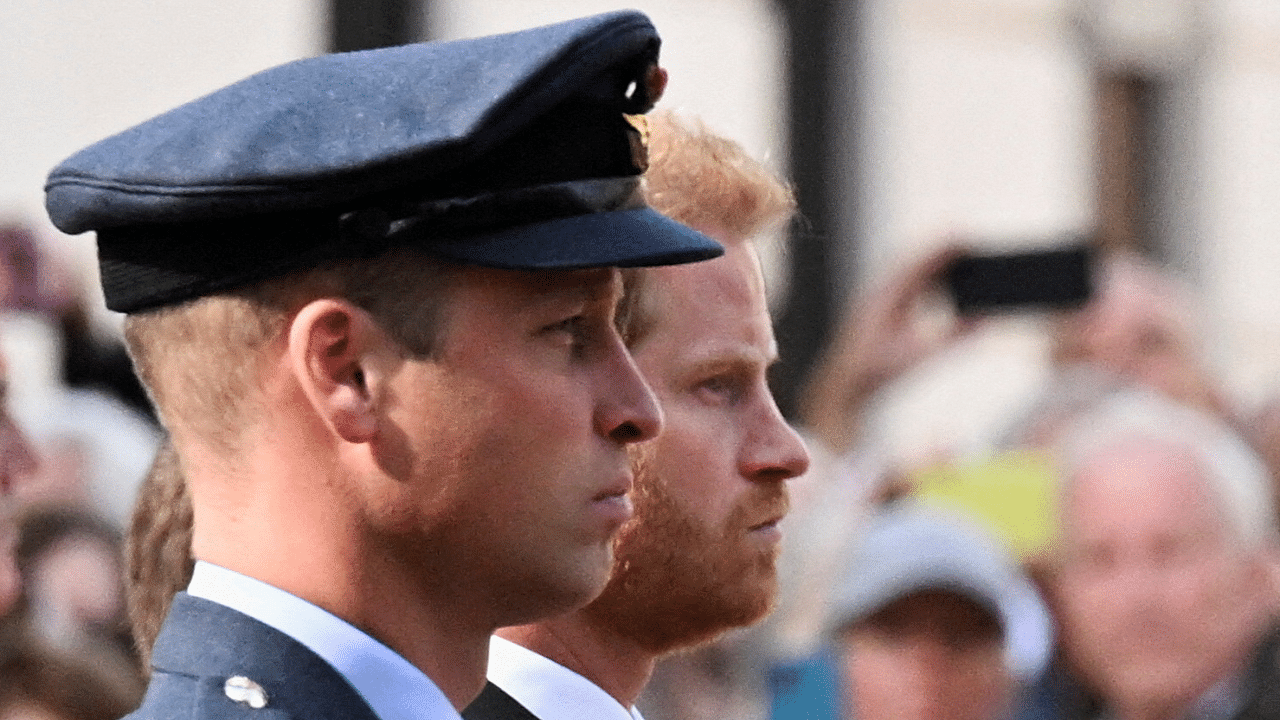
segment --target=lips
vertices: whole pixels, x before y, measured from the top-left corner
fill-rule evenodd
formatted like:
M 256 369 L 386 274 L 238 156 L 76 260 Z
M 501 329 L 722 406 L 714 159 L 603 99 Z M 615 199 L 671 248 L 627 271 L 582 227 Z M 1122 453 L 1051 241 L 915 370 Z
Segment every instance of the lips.
M 623 476 L 621 476 L 612 483 L 600 490 L 592 499 L 595 502 L 608 501 L 619 497 L 628 495 L 632 487 L 632 482 L 630 472 Z
M 630 492 L 632 486 L 631 477 L 628 472 L 603 488 L 593 496 L 591 505 L 600 518 L 605 522 L 606 529 L 610 534 L 627 521 L 635 514 Z
M 778 523 L 783 519 L 779 516 L 752 526 L 748 527 L 748 531 L 756 531 L 774 528 L 777 527 Z

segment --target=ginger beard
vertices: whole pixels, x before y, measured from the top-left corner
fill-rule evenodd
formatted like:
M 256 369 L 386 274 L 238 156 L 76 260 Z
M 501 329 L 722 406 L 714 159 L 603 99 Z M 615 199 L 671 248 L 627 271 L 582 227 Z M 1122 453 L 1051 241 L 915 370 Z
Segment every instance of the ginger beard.
M 776 565 L 778 545 L 755 542 L 749 537 L 751 520 L 769 514 L 784 514 L 789 502 L 784 482 L 754 482 L 725 520 L 711 526 L 685 509 L 667 489 L 668 480 L 656 475 L 647 447 L 637 448 L 633 490 L 634 516 L 620 530 L 613 544 L 614 562 L 612 575 L 602 594 L 582 611 L 593 621 L 657 654 L 708 642 L 729 629 L 749 625 L 764 617 L 773 605 L 777 588 Z

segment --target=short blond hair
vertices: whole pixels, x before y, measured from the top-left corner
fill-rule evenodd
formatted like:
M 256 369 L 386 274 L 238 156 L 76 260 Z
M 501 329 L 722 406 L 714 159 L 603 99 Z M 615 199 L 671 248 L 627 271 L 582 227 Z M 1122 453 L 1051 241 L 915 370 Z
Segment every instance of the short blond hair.
M 323 297 L 343 298 L 367 311 L 402 347 L 407 357 L 428 358 L 438 346 L 443 307 L 457 266 L 407 248 L 397 248 L 375 258 L 341 261 L 275 278 L 251 286 L 129 316 L 125 324 L 125 339 L 139 376 L 167 427 L 181 427 L 230 458 L 239 448 L 240 431 L 258 417 L 257 394 L 266 348 L 281 336 L 294 314 L 308 302 Z

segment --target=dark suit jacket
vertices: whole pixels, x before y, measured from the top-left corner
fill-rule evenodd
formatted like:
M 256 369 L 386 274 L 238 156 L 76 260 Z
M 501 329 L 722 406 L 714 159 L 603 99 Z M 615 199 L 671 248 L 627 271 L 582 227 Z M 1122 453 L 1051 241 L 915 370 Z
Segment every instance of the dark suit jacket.
M 1233 717 L 1233 720 L 1280 720 L 1280 626 L 1273 626 L 1255 649 L 1246 684 L 1242 707 Z
M 540 720 L 504 691 L 487 681 L 481 693 L 462 713 L 464 720 Z
M 358 720 L 377 720 L 376 716 L 350 684 L 319 656 L 285 634 L 225 606 L 179 592 L 158 637 L 152 657 L 152 678 L 142 705 L 127 720 Z M 266 691 L 267 705 L 260 710 L 228 698 L 224 686 L 229 676 L 249 677 Z
M 1229 716 L 1229 720 L 1280 720 L 1280 624 L 1270 629 L 1254 650 L 1250 664 L 1242 678 L 1240 708 Z M 1019 713 L 1018 718 L 1040 720 L 1045 717 L 1054 720 L 1096 720 L 1109 715 L 1101 699 L 1090 693 L 1063 668 L 1054 666 L 1033 692 L 1031 703 Z

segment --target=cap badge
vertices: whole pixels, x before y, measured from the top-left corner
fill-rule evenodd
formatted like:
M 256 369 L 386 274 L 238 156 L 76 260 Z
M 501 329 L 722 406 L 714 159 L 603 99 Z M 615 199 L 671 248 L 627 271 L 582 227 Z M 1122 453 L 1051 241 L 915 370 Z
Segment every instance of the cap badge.
M 649 155 L 648 151 L 650 139 L 650 128 L 647 117 L 643 115 L 624 114 L 624 118 L 630 126 L 627 134 L 630 143 L 631 157 L 634 166 L 642 172 L 647 171 L 649 164 Z

